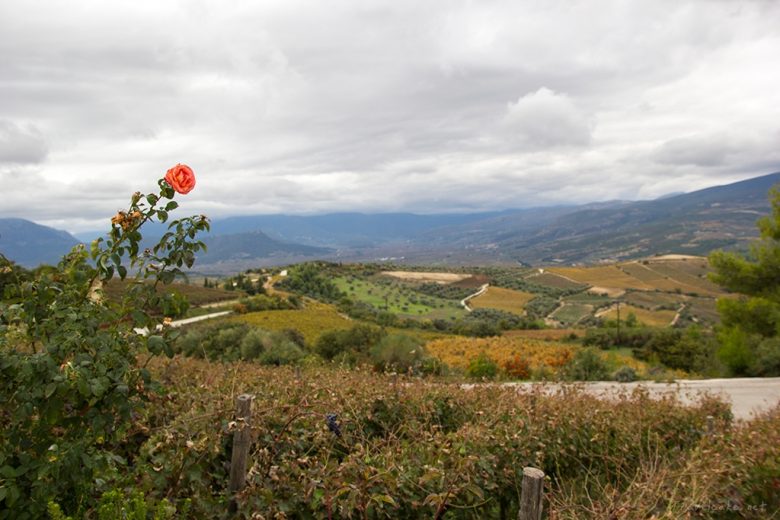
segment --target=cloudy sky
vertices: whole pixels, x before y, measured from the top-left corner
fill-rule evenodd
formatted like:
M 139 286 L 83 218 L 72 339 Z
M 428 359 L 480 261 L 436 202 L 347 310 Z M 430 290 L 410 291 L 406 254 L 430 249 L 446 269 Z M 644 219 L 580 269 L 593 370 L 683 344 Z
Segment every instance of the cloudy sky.
M 0 217 L 18 216 L 71 231 L 98 229 L 136 190 L 151 191 L 168 168 L 181 161 L 194 168 L 199 186 L 183 200 L 184 212 L 219 216 L 259 213 L 313 213 L 339 211 L 471 211 L 614 199 L 642 199 L 736 181 L 780 170 L 780 2 L 713 0 L 364 1 L 116 0 L 2 0 L 0 14 Z

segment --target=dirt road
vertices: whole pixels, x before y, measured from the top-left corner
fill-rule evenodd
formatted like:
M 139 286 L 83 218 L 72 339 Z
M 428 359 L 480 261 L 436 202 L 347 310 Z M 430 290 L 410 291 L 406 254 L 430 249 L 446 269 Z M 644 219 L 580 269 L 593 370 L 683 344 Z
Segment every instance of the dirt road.
M 580 383 L 587 392 L 596 395 L 608 397 L 623 391 L 631 392 L 635 388 L 640 385 L 648 389 L 652 396 L 660 396 L 670 393 L 676 393 L 682 403 L 692 403 L 697 400 L 697 396 L 705 392 L 721 396 L 732 404 L 732 412 L 736 419 L 749 419 L 753 413 L 767 410 L 780 403 L 780 377 L 775 378 L 745 378 L 690 380 L 680 380 L 674 383 L 637 382 L 631 383 L 602 382 L 586 383 Z M 506 383 L 521 388 L 529 388 L 540 383 Z M 560 385 L 552 384 L 545 384 L 554 392 Z

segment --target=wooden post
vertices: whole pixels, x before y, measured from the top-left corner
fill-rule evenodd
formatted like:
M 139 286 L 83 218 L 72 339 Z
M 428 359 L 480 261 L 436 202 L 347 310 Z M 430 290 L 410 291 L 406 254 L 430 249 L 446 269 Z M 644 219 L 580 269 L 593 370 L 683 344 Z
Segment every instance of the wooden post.
M 250 427 L 252 395 L 242 394 L 237 397 L 236 402 L 236 418 L 237 428 L 234 433 L 231 464 L 230 469 L 230 475 L 229 490 L 231 494 L 241 490 L 245 486 L 247 469 L 247 463 L 251 439 L 251 429 Z
M 541 520 L 542 516 L 542 502 L 543 494 L 544 474 L 542 470 L 531 467 L 525 467 L 523 470 L 523 476 L 520 501 L 520 506 L 518 516 L 518 520 Z
M 709 414 L 706 418 L 706 435 L 711 437 L 714 433 L 714 417 L 710 415 Z

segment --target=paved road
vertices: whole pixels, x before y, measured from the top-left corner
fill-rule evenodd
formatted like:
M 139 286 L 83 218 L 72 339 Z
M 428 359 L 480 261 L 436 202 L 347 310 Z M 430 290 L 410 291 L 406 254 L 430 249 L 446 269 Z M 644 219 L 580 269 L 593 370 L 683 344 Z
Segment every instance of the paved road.
M 195 317 L 172 321 L 171 325 L 172 327 L 176 327 L 223 316 L 230 314 L 233 311 L 221 311 L 217 312 L 208 314 Z M 148 329 L 144 328 L 138 328 L 134 329 L 136 333 L 144 335 L 148 334 Z M 158 324 L 157 328 L 158 330 L 163 326 Z
M 646 387 L 652 396 L 659 396 L 670 393 L 677 393 L 681 402 L 689 404 L 695 402 L 701 393 L 706 392 L 721 396 L 726 400 L 732 403 L 732 412 L 737 419 L 750 419 L 754 412 L 764 411 L 780 404 L 780 377 L 775 378 L 739 378 L 695 380 L 680 380 L 674 383 L 637 382 L 631 383 L 602 382 L 586 383 L 581 383 L 586 391 L 594 395 L 613 395 L 622 390 L 630 392 L 638 386 Z M 525 387 L 529 388 L 540 383 L 507 383 L 521 388 Z M 545 384 L 552 390 L 558 389 L 559 385 L 552 384 Z

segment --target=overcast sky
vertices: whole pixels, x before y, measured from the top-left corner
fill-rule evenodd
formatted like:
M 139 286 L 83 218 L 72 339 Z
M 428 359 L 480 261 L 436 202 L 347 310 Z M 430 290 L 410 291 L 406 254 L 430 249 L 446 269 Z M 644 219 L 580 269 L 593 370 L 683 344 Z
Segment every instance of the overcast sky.
M 151 191 L 168 168 L 181 161 L 196 172 L 198 187 L 181 201 L 184 213 L 205 213 L 212 217 L 258 213 L 312 213 L 342 211 L 472 211 L 615 199 L 642 199 L 746 179 L 780 170 L 780 1 L 681 0 L 390 1 L 211 1 L 1 0 L 0 11 L 0 217 L 21 217 L 75 232 L 107 227 L 107 218 L 124 206 L 133 190 Z

